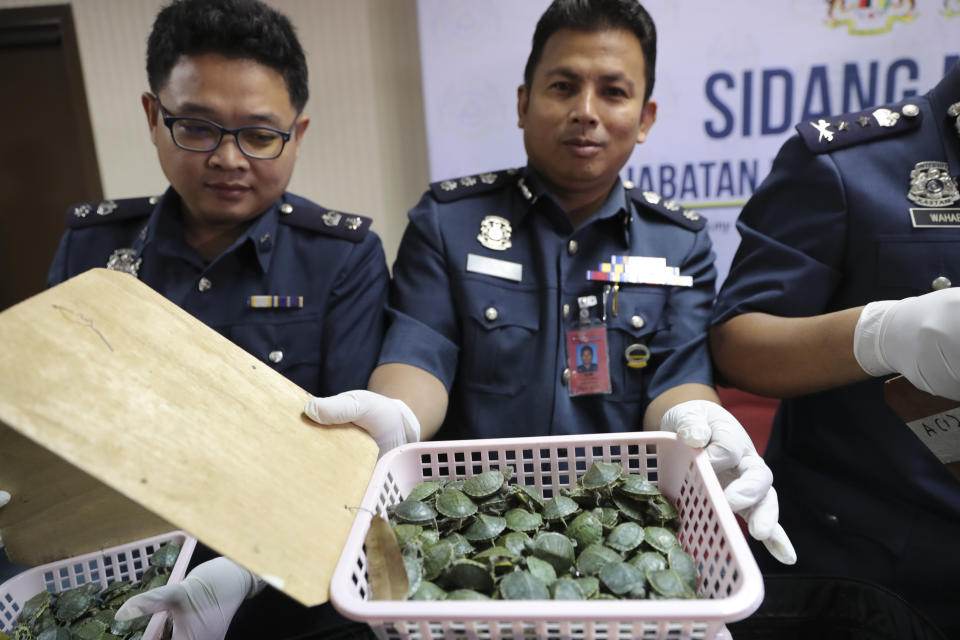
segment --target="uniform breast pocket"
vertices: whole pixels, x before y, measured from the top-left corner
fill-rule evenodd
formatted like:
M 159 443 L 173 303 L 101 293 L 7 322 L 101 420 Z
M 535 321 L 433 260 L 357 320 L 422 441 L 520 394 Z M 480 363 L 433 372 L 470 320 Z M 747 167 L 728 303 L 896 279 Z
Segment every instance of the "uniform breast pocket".
M 617 297 L 617 316 L 612 315 L 612 308 L 608 308 L 608 348 L 612 387 L 611 400 L 635 401 L 642 399 L 645 395 L 648 374 L 656 365 L 657 354 L 653 350 L 652 340 L 658 332 L 670 330 L 664 314 L 668 288 L 663 287 L 645 286 L 639 287 L 621 288 Z M 652 351 L 645 367 L 628 367 L 628 349 L 631 354 L 642 354 L 646 348 Z
M 318 318 L 299 318 L 294 321 L 259 322 L 234 325 L 230 330 L 230 339 L 236 344 L 304 389 L 314 392 L 319 382 L 323 348 L 322 341 L 322 320 Z
M 540 305 L 536 291 L 508 289 L 482 282 L 472 281 L 466 286 L 465 297 L 466 316 L 463 325 L 465 343 L 461 355 L 461 373 L 467 386 L 475 390 L 510 395 L 515 395 L 525 387 L 534 372 L 537 338 L 540 327 Z
M 960 285 L 960 229 L 937 229 L 930 232 L 922 242 L 915 235 L 909 238 L 881 237 L 878 247 L 877 283 L 878 296 L 891 299 L 920 295 L 939 288 Z

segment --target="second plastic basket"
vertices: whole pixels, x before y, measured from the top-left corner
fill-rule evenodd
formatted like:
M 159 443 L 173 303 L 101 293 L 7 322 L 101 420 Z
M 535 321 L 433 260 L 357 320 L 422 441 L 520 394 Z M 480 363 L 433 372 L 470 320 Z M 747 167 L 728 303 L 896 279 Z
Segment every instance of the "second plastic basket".
M 337 610 L 351 618 L 367 622 L 384 640 L 444 638 L 506 640 L 561 639 L 582 640 L 647 639 L 694 640 L 715 638 L 726 622 L 742 619 L 757 609 L 764 595 L 760 572 L 705 454 L 681 444 L 672 433 L 658 432 L 417 443 L 388 452 L 378 463 L 358 515 L 333 576 L 329 595 Z M 458 479 L 511 464 L 515 470 L 514 482 L 535 486 L 547 498 L 572 485 L 595 460 L 619 462 L 629 472 L 644 475 L 677 504 L 680 514 L 679 541 L 696 560 L 700 578 L 697 600 L 476 601 L 371 601 L 364 541 L 373 512 L 384 517 L 387 507 L 402 500 L 413 486 L 425 479 Z
M 165 543 L 172 541 L 181 545 L 181 552 L 171 572 L 168 583 L 178 583 L 184 576 L 197 540 L 181 530 L 168 533 L 34 567 L 11 578 L 0 586 L 0 630 L 8 630 L 14 626 L 23 604 L 30 598 L 44 590 L 55 592 L 62 591 L 93 582 L 105 587 L 112 582 L 123 580 L 137 580 L 149 566 L 148 557 Z M 159 640 L 167 613 L 159 613 L 152 616 L 141 640 Z

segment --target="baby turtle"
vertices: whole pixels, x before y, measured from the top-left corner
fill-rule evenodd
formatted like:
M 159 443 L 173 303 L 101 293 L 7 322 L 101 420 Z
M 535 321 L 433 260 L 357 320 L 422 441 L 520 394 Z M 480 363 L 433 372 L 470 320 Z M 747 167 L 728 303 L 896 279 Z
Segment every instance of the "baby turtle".
M 616 487 L 616 490 L 626 495 L 635 499 L 644 499 L 660 495 L 659 489 L 644 476 L 637 474 L 627 474 L 621 478 L 621 480 Z
M 647 526 L 644 531 L 645 542 L 652 548 L 665 554 L 672 548 L 679 545 L 675 535 L 669 530 L 665 528 L 656 526 Z
M 598 541 L 602 538 L 603 532 L 602 524 L 598 517 L 599 514 L 589 511 L 585 511 L 576 516 L 564 532 L 566 536 L 575 540 L 579 548 L 583 548 Z
M 406 498 L 408 500 L 423 501 L 429 498 L 438 492 L 444 485 L 444 481 L 422 481 L 410 491 Z
M 629 562 L 640 569 L 645 572 L 650 571 L 656 571 L 666 569 L 668 565 L 666 558 L 656 551 L 645 551 L 635 555 Z
M 466 556 L 474 552 L 474 546 L 462 535 L 458 532 L 454 532 L 449 534 L 442 539 L 448 541 L 453 545 L 456 556 L 461 557 Z
M 644 539 L 644 528 L 635 522 L 625 522 L 616 526 L 606 538 L 606 545 L 611 548 L 619 552 L 624 553 L 631 551 L 641 544 Z
M 478 514 L 475 521 L 463 532 L 463 536 L 470 542 L 482 542 L 492 540 L 502 533 L 506 527 L 506 519 L 502 517 L 484 514 Z
M 484 498 L 492 495 L 498 492 L 513 475 L 513 467 L 508 467 L 504 470 L 490 470 L 466 479 L 463 485 L 463 492 L 473 498 Z
M 668 553 L 668 562 L 669 566 L 691 589 L 695 590 L 697 585 L 697 572 L 696 563 L 692 556 L 685 552 L 681 547 L 677 546 L 670 549 Z
M 533 545 L 533 555 L 551 564 L 558 573 L 563 574 L 574 564 L 574 549 L 572 541 L 562 534 L 554 532 L 544 532 L 535 537 Z
M 446 600 L 490 600 L 491 598 L 484 594 L 471 589 L 457 589 L 447 594 Z
M 598 578 L 594 576 L 584 576 L 575 578 L 575 581 L 581 589 L 586 599 L 596 598 L 599 593 L 599 589 L 600 583 Z
M 415 600 L 441 600 L 446 599 L 447 593 L 440 587 L 433 582 L 424 580 L 417 591 L 412 595 L 410 599 Z
M 505 515 L 507 529 L 517 532 L 526 532 L 539 530 L 543 523 L 543 519 L 540 514 L 531 512 L 521 508 L 510 509 Z
M 173 568 L 181 549 L 181 546 L 172 541 L 164 544 L 155 551 L 149 558 L 149 565 L 164 568 Z
M 72 640 L 73 636 L 68 629 L 56 626 L 38 632 L 36 636 L 36 640 Z
M 409 587 L 406 596 L 408 599 L 418 590 L 421 584 L 423 575 L 422 564 L 418 558 L 409 556 L 403 556 L 404 566 L 407 574 Z
M 463 492 L 459 490 L 451 488 L 446 488 L 437 497 L 435 503 L 436 510 L 443 515 L 451 518 L 464 519 L 474 515 L 477 511 L 477 505 Z
M 47 591 L 42 591 L 32 597 L 23 604 L 18 621 L 26 625 L 32 625 L 37 618 L 49 608 L 53 600 L 52 594 Z
M 521 570 L 510 573 L 504 576 L 499 585 L 500 593 L 503 598 L 514 600 L 545 600 L 550 598 L 550 594 L 545 584 L 528 571 Z
M 581 586 L 577 581 L 569 577 L 564 577 L 555 581 L 550 587 L 552 598 L 556 600 L 581 600 L 585 599 L 585 595 Z
M 437 514 L 434 508 L 427 503 L 419 501 L 405 500 L 388 508 L 389 512 L 402 522 L 412 524 L 426 524 L 434 521 Z
M 643 597 L 645 593 L 645 581 L 644 574 L 636 567 L 628 563 L 616 562 L 605 565 L 601 570 L 598 577 L 603 585 L 614 595 L 622 596 L 628 594 L 635 597 Z
M 576 560 L 576 567 L 580 574 L 585 575 L 597 575 L 604 566 L 611 563 L 621 562 L 622 558 L 617 552 L 599 543 L 595 543 L 582 550 Z
M 420 550 L 422 544 L 420 537 L 424 528 L 420 525 L 402 523 L 393 527 L 394 535 L 402 552 L 415 553 Z
M 450 565 L 453 561 L 455 556 L 454 545 L 448 541 L 442 541 L 434 545 L 424 553 L 423 564 L 422 578 L 429 581 L 434 580 L 440 576 Z
M 499 538 L 497 544 L 501 546 L 504 546 L 512 551 L 517 555 L 522 555 L 527 548 L 533 543 L 531 539 L 526 533 L 513 531 L 504 535 Z
M 530 485 L 512 485 L 515 497 L 526 507 L 532 511 L 541 511 L 544 506 L 544 500 L 535 487 Z
M 556 570 L 552 564 L 535 556 L 529 556 L 525 559 L 528 571 L 542 582 L 549 587 L 557 578 Z
M 482 563 L 468 559 L 460 559 L 454 561 L 444 576 L 444 581 L 457 589 L 469 589 L 481 592 L 491 592 L 493 588 L 493 578 L 488 568 Z M 447 599 L 451 599 L 452 592 Z
M 91 593 L 89 587 L 83 586 L 62 592 L 57 598 L 53 605 L 53 611 L 56 618 L 61 622 L 71 622 L 77 619 L 81 616 L 92 606 L 95 601 L 95 595 Z
M 648 502 L 647 507 L 647 513 L 655 520 L 665 523 L 675 519 L 679 517 L 679 512 L 671 502 L 661 495 L 652 497 Z
M 696 594 L 671 568 L 658 571 L 647 571 L 646 578 L 653 590 L 660 595 L 669 598 L 695 598 Z
M 609 487 L 615 483 L 621 476 L 623 472 L 622 466 L 617 463 L 598 461 L 594 461 L 592 465 L 582 477 L 580 484 L 586 490 L 591 491 L 595 491 Z
M 580 506 L 572 499 L 566 496 L 558 495 L 545 502 L 542 515 L 544 519 L 549 522 L 560 520 L 565 522 L 566 518 L 580 511 Z

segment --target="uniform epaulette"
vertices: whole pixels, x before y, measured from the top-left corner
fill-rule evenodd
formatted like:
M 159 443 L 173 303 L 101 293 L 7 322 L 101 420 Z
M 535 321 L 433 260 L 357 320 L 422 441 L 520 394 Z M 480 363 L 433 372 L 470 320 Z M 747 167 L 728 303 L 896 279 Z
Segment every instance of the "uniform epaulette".
M 79 228 L 147 216 L 151 213 L 159 200 L 159 196 L 143 197 L 97 201 L 77 204 L 69 207 L 66 216 L 66 225 L 70 228 Z
M 664 199 L 657 193 L 650 191 L 639 193 L 630 189 L 629 194 L 632 200 L 640 207 L 656 212 L 681 226 L 694 231 L 699 231 L 705 227 L 706 219 L 696 211 L 684 208 L 671 199 Z
M 432 183 L 430 187 L 435 198 L 440 202 L 451 202 L 466 197 L 485 193 L 502 187 L 515 180 L 520 174 L 519 169 L 509 169 L 501 171 L 485 173 Z
M 920 127 L 922 120 L 922 115 L 918 105 L 911 103 L 905 103 L 899 106 L 871 108 L 826 119 L 822 118 L 796 125 L 796 129 L 810 151 L 817 154 L 830 152 L 868 142 L 902 134 Z
M 304 201 L 296 203 L 285 202 L 278 207 L 280 212 L 279 221 L 284 224 L 334 236 L 353 242 L 361 242 L 366 235 L 372 223 L 372 219 L 364 216 L 328 209 L 312 203 Z

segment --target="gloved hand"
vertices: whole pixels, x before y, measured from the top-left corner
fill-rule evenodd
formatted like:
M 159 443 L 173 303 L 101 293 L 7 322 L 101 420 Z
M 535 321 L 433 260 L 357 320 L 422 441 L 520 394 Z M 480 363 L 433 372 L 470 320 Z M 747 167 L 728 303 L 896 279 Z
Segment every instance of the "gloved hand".
M 917 388 L 935 395 L 960 400 L 960 288 L 949 288 L 915 297 L 869 303 L 861 312 L 854 334 L 854 356 L 864 371 L 873 376 L 901 373 Z
M 661 422 L 661 429 L 676 433 L 681 442 L 695 448 L 704 448 L 724 490 L 724 494 L 733 511 L 742 516 L 747 523 L 750 535 L 763 543 L 770 553 L 780 562 L 788 565 L 796 563 L 796 553 L 786 533 L 778 521 L 779 509 L 776 491 L 772 486 L 773 479 L 772 472 L 757 452 L 751 439 L 735 417 L 718 404 L 705 400 L 692 400 L 677 404 L 665 413 Z
M 324 398 L 310 397 L 303 412 L 318 424 L 327 425 L 352 423 L 366 430 L 379 446 L 381 456 L 391 449 L 406 443 L 420 441 L 420 424 L 413 412 L 403 401 L 391 398 L 366 390 L 355 390 Z
M 179 583 L 164 585 L 129 599 L 116 613 L 116 620 L 129 620 L 143 615 L 165 610 L 169 612 L 173 623 L 173 640 L 222 640 L 238 607 L 248 597 L 258 592 L 264 583 L 250 572 L 225 557 L 218 557 L 197 566 Z
M 9 493 L 0 489 L 0 507 L 2 507 L 10 501 L 11 497 Z M 0 540 L 0 549 L 4 548 L 3 547 L 3 542 L 1 537 Z

